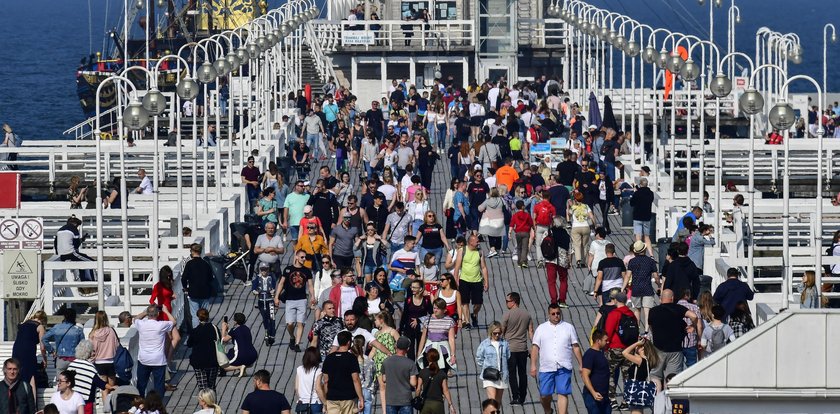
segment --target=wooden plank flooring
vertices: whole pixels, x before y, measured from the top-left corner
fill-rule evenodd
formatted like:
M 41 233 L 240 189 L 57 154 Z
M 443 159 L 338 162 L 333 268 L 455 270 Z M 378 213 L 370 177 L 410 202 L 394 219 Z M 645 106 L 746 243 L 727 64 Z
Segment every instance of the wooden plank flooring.
M 536 325 L 546 320 L 546 309 L 549 299 L 545 286 L 545 271 L 532 265 L 529 269 L 522 269 L 515 265 L 509 254 L 487 260 L 491 283 L 480 318 L 481 329 L 461 330 L 456 340 L 458 367 L 457 376 L 448 382 L 459 413 L 479 413 L 481 402 L 486 396 L 481 384 L 474 357 L 475 350 L 486 335 L 486 325 L 494 320 L 501 320 L 505 307 L 505 293 L 516 290 L 522 295 L 523 307 L 531 313 Z M 211 319 L 220 325 L 223 316 L 241 312 L 247 316 L 260 357 L 250 373 L 263 368 L 272 372 L 272 386 L 293 402 L 295 367 L 300 364 L 301 354 L 291 351 L 288 346 L 288 334 L 285 329 L 283 308 L 279 309 L 276 318 L 278 326 L 276 344 L 266 348 L 262 341 L 264 334 L 260 316 L 254 307 L 254 300 L 246 288 L 239 282 L 227 286 L 224 297 L 215 299 L 210 310 Z M 570 271 L 568 307 L 563 311 L 564 319 L 574 324 L 583 349 L 588 348 L 588 336 L 596 309 L 595 300 L 583 292 L 593 284 L 582 268 Z M 178 385 L 178 390 L 167 394 L 167 410 L 174 413 L 188 413 L 198 409 L 195 397 L 198 391 L 188 359 L 190 349 L 181 345 L 175 356 L 178 371 L 172 382 Z M 250 377 L 239 378 L 228 376 L 219 379 L 217 386 L 219 404 L 225 413 L 237 413 L 243 399 L 253 388 Z M 530 377 L 526 405 L 510 407 L 509 402 L 509 390 L 504 393 L 503 411 L 515 413 L 543 413 L 538 400 L 538 383 Z M 439 162 L 433 179 L 432 206 L 434 210 L 441 211 L 442 200 L 451 179 L 447 162 Z M 619 216 L 610 216 L 613 233 L 607 238 L 616 244 L 619 258 L 624 256 L 632 239 L 632 228 L 621 228 Z M 574 393 L 569 405 L 569 413 L 585 412 L 581 394 L 583 384 L 576 367 L 573 385 Z M 304 332 L 309 331 L 314 318 L 310 313 Z M 292 259 L 288 252 L 281 262 L 286 265 Z M 354 187 L 358 189 L 358 173 L 355 171 Z M 377 402 L 373 412 L 377 413 L 382 410 Z M 319 164 L 313 167 L 316 176 Z

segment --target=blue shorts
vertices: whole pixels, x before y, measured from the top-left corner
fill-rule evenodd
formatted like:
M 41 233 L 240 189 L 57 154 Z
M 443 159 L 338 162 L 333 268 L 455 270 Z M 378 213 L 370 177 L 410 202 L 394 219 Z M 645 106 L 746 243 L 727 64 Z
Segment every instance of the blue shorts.
M 572 372 L 569 370 L 564 368 L 560 368 L 554 372 L 540 372 L 538 377 L 539 381 L 539 388 L 540 396 L 551 396 L 555 394 L 564 395 L 572 395 L 572 390 L 571 386 Z
M 633 231 L 634 235 L 645 236 L 650 236 L 650 225 L 651 225 L 650 221 L 645 221 L 633 220 Z

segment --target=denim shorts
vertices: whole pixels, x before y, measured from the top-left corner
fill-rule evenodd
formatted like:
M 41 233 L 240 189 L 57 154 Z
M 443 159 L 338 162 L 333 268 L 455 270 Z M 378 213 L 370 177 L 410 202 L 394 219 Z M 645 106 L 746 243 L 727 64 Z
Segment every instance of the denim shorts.
M 634 235 L 639 235 L 644 236 L 650 234 L 650 221 L 645 221 L 633 220 L 633 231 Z

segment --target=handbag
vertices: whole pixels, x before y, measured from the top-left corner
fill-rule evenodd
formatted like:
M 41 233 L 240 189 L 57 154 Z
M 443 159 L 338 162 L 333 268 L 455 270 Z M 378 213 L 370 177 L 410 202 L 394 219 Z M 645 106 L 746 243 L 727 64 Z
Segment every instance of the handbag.
M 628 404 L 632 406 L 652 407 L 656 394 L 656 386 L 654 382 L 650 381 L 641 381 L 637 379 L 639 367 L 637 366 L 634 378 L 626 380 L 624 384 L 624 401 Z M 650 372 L 650 368 L 645 358 L 645 363 L 649 379 Z
M 299 413 L 306 414 L 313 412 L 312 411 L 311 403 L 304 403 L 299 399 L 295 406 L 295 413 Z M 317 366 L 313 374 L 313 379 L 311 388 L 310 393 L 310 402 L 311 400 L 311 396 L 314 391 L 314 385 L 316 381 L 317 375 Z
M 431 374 L 429 377 L 428 385 L 424 385 L 423 388 L 422 395 L 413 397 L 411 401 L 411 406 L 418 411 L 420 411 L 423 409 L 430 387 L 432 379 Z
M 485 368 L 482 372 L 482 379 L 484 380 L 496 382 L 502 380 L 501 365 L 501 359 L 502 357 L 501 352 L 502 348 L 501 343 L 497 352 L 497 359 L 499 367 L 500 368 L 490 367 Z
M 213 327 L 217 338 L 214 344 L 215 346 L 216 359 L 219 367 L 224 367 L 229 365 L 230 361 L 225 352 L 224 346 L 220 336 L 219 330 L 215 326 Z

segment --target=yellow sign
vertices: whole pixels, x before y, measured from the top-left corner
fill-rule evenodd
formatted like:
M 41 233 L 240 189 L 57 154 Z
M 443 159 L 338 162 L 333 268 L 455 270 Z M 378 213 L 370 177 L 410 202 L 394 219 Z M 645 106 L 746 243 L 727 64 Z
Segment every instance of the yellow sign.
M 38 297 L 39 285 L 39 278 L 40 262 L 37 251 L 33 250 L 5 250 L 3 253 L 2 278 L 3 276 L 3 299 L 35 299 Z

